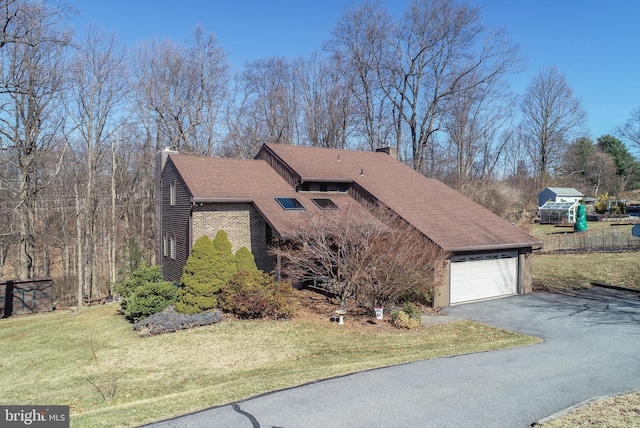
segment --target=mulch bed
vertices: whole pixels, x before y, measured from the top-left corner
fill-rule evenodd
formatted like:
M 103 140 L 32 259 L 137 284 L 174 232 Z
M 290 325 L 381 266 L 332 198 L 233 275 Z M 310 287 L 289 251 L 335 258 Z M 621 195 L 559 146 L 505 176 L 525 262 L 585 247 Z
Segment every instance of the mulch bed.
M 334 298 L 328 297 L 318 292 L 306 289 L 301 289 L 296 292 L 300 304 L 296 319 L 305 319 L 317 322 L 325 322 L 330 325 L 338 326 L 337 320 L 337 316 L 335 312 L 338 307 L 338 301 Z M 345 327 L 357 329 L 377 329 L 401 331 L 390 323 L 391 318 L 386 308 L 383 320 L 377 320 L 373 311 L 357 306 L 350 302 L 347 306 L 347 312 L 344 316 L 344 325 L 339 327 Z M 423 313 L 437 313 L 430 308 L 422 308 Z

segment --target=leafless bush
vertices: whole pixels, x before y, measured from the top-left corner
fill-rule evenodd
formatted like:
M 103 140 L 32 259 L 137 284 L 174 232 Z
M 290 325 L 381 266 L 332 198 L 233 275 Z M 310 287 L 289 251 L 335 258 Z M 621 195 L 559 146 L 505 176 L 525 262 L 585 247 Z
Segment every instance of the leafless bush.
M 503 218 L 518 225 L 528 222 L 535 213 L 537 207 L 525 189 L 518 188 L 504 181 L 488 180 L 479 180 L 466 183 L 460 190 L 461 193 Z
M 286 238 L 287 244 L 273 250 L 273 254 L 280 256 L 283 262 L 282 273 L 294 281 L 301 281 L 322 278 L 328 290 L 336 295 L 343 308 L 351 298 L 363 306 L 371 306 L 393 302 L 410 293 L 424 294 L 434 286 L 434 273 L 446 257 L 445 253 L 427 239 L 419 232 L 387 209 L 378 206 L 367 207 L 354 205 L 345 209 L 326 211 L 316 214 L 309 214 L 305 221 L 298 224 Z

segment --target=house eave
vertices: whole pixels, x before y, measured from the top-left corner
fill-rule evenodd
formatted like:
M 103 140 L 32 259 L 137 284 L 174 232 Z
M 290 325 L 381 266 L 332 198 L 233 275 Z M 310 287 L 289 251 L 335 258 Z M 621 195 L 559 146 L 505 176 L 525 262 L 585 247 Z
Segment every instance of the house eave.
M 198 203 L 253 203 L 253 198 L 199 198 L 195 197 L 191 199 L 191 202 L 195 204 Z
M 527 248 L 531 248 L 533 250 L 542 248 L 543 243 L 539 241 L 535 242 L 528 242 L 508 244 L 501 244 L 479 245 L 465 246 L 445 248 L 446 251 L 452 253 L 458 253 L 481 252 L 485 251 L 508 250 Z

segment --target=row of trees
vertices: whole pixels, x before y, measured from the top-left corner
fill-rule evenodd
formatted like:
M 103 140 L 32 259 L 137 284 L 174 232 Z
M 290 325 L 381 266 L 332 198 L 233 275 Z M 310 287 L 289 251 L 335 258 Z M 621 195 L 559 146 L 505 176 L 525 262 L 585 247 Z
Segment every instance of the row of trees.
M 508 77 L 522 69 L 519 51 L 502 30 L 485 27 L 479 9 L 453 0 L 414 0 L 397 19 L 379 3 L 365 1 L 344 11 L 321 52 L 298 58 L 258 58 L 235 71 L 215 36 L 196 26 L 187 41 L 152 40 L 124 47 L 115 36 L 93 25 L 79 31 L 68 24 L 71 11 L 59 3 L 30 0 L 0 0 L 0 263 L 3 277 L 55 276 L 60 284 L 67 284 L 63 298 L 106 293 L 122 271 L 137 263 L 140 249 L 148 262 L 155 263 L 154 154 L 166 146 L 193 154 L 251 157 L 263 142 L 371 150 L 380 146 L 397 145 L 401 159 L 425 175 L 443 180 L 491 207 L 498 200 L 531 200 L 537 186 L 563 173 L 565 146 L 582 132 L 584 112 L 563 75 L 553 68 L 541 71 L 521 97 L 508 91 Z M 622 130 L 621 136 L 637 142 L 638 119 Z M 507 178 L 498 190 L 496 178 Z
M 583 137 L 577 139 L 569 145 L 560 168 L 565 181 L 576 187 L 581 188 L 587 194 L 596 196 L 606 193 L 621 195 L 627 188 L 640 188 L 640 164 L 628 150 L 621 140 L 611 135 L 603 135 L 597 139 L 595 143 L 589 138 Z

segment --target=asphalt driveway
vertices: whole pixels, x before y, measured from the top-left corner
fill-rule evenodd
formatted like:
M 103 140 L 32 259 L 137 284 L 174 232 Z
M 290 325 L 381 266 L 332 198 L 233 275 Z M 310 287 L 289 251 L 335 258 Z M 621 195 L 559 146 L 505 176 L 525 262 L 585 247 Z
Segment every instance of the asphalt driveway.
M 640 294 L 600 288 L 594 288 L 561 294 L 540 293 L 479 302 L 447 308 L 444 313 L 543 338 L 545 343 L 527 347 L 429 360 L 359 373 L 273 393 L 151 425 L 156 428 L 199 427 L 350 427 L 525 427 L 550 415 L 589 399 L 640 389 Z

